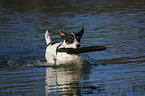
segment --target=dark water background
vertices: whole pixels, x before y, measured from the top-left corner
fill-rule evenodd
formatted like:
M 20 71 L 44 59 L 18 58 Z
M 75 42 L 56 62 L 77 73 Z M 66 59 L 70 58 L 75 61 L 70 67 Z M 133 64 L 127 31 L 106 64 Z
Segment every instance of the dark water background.
M 0 96 L 31 96 L 66 95 L 70 95 L 109 96 L 144 96 L 145 92 L 145 4 L 144 0 L 75 0 L 5 0 L 0 0 Z M 100 64 L 101 65 L 90 67 L 80 67 L 66 68 L 62 67 L 58 68 L 48 67 L 39 67 L 34 65 L 41 64 L 45 64 L 45 57 L 44 57 L 46 45 L 44 37 L 45 31 L 47 28 L 51 34 L 51 38 L 55 41 L 61 41 L 61 40 L 57 33 L 59 28 L 67 32 L 77 32 L 84 26 L 85 28 L 85 33 L 82 39 L 82 46 L 99 45 L 108 46 L 106 51 L 86 53 L 88 58 L 97 60 Z M 93 62 L 89 60 L 87 64 L 91 63 Z M 35 66 L 25 66 L 30 64 Z

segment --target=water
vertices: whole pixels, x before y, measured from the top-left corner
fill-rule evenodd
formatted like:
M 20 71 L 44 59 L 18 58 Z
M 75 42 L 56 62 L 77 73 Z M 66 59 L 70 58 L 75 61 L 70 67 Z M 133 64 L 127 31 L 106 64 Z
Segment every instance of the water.
M 50 0 L 36 0 L 38 1 L 30 0 L 18 0 L 20 1 L 15 0 L 9 1 L 5 0 L 1 0 L 0 3 L 0 92 L 1 96 L 45 96 L 52 95 L 71 95 L 112 96 L 110 95 L 117 96 L 125 95 L 128 96 L 143 96 L 145 93 L 145 28 L 145 2 L 142 0 L 127 0 L 129 1 L 119 0 L 116 1 L 112 0 L 100 0 L 102 1 L 94 0 L 85 1 L 69 0 L 56 0 L 58 1 Z M 45 30 L 48 29 L 51 34 L 52 40 L 57 41 L 63 40 L 58 36 L 58 29 L 62 29 L 66 32 L 77 32 L 84 26 L 85 28 L 85 33 L 82 39 L 82 46 L 99 45 L 106 46 L 108 50 L 104 51 L 87 53 L 88 54 L 81 54 L 89 59 L 83 66 L 76 66 L 66 67 L 62 66 L 57 68 L 49 66 L 45 66 L 46 63 L 44 55 L 45 53 L 46 45 L 44 37 Z M 89 66 L 90 64 L 94 64 L 94 66 Z

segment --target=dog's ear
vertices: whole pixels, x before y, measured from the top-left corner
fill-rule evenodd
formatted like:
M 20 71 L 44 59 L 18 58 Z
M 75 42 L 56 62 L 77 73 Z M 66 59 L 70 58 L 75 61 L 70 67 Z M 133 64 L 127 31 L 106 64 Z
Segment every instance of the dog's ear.
M 77 34 L 77 39 L 81 39 L 81 38 L 84 33 L 84 27 L 82 27 L 81 32 L 80 30 Z
M 59 34 L 64 40 L 66 38 L 67 34 L 60 30 L 59 29 Z

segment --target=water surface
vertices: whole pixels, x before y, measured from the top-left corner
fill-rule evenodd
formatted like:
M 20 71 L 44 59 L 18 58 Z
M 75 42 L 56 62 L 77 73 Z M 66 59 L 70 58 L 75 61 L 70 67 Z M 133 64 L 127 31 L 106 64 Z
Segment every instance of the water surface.
M 145 48 L 145 2 L 136 0 L 116 0 L 118 1 L 110 0 L 105 0 L 101 1 L 97 0 L 82 1 L 72 0 L 59 0 L 55 1 L 51 0 L 36 0 L 38 1 L 30 0 L 18 0 L 20 1 L 15 0 L 9 1 L 5 0 L 1 0 L 0 3 L 0 79 L 0 94 L 3 96 L 27 96 L 70 95 L 77 95 L 108 96 L 112 95 L 117 96 L 123 95 L 130 96 L 143 96 L 145 93 Z M 82 46 L 98 45 L 102 45 L 107 47 L 107 51 L 93 52 L 81 55 L 86 57 L 89 60 L 82 66 L 60 67 L 58 68 L 42 66 L 35 66 L 38 65 L 45 65 L 45 58 L 44 56 L 46 47 L 45 38 L 44 40 L 45 29 L 49 30 L 51 37 L 53 41 L 59 41 L 63 40 L 58 36 L 58 29 L 62 29 L 66 32 L 77 32 L 84 26 L 85 28 L 85 33 L 82 39 Z M 94 64 L 94 66 L 89 66 L 90 64 Z

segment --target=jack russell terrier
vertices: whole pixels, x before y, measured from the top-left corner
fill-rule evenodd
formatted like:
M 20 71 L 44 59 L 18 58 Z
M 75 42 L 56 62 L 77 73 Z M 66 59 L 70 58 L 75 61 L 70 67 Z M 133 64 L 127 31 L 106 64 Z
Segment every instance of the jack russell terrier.
M 52 43 L 49 35 L 48 30 L 46 30 L 45 37 L 45 38 L 47 45 L 45 56 L 46 59 L 48 63 L 50 63 L 56 65 L 64 64 L 69 63 L 80 62 L 80 57 L 78 55 L 74 54 L 69 54 L 65 52 L 57 52 L 57 49 L 62 48 L 73 48 L 75 49 L 80 48 L 80 41 L 82 40 L 80 40 L 84 32 L 84 27 L 77 33 L 72 33 L 68 34 L 60 30 L 59 29 L 59 33 L 58 31 L 59 35 L 63 38 L 61 39 L 65 39 L 62 41 L 64 42 Z

